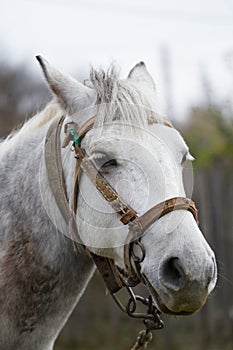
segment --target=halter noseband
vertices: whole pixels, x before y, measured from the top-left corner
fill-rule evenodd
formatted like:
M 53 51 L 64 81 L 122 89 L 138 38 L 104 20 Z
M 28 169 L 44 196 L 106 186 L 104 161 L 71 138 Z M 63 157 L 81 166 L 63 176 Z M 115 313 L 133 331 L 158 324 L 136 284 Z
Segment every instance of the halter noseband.
M 69 233 L 77 249 L 82 251 L 90 255 L 94 261 L 109 291 L 122 311 L 126 312 L 131 317 L 143 319 L 147 329 L 146 334 L 151 330 L 163 327 L 163 323 L 159 317 L 159 312 L 154 304 L 151 296 L 144 298 L 133 293 L 132 288 L 141 282 L 146 283 L 144 278 L 140 271 L 140 264 L 143 260 L 145 256 L 145 250 L 140 240 L 143 234 L 152 224 L 163 216 L 175 210 L 189 210 L 193 215 L 195 220 L 198 222 L 197 210 L 194 202 L 190 199 L 179 197 L 172 198 L 164 201 L 154 206 L 141 216 L 138 216 L 137 212 L 126 203 L 98 170 L 93 162 L 87 156 L 85 151 L 81 146 L 81 141 L 86 134 L 93 126 L 96 117 L 90 118 L 79 130 L 74 122 L 65 124 L 65 131 L 66 135 L 62 147 L 66 147 L 72 140 L 76 164 L 73 197 L 72 212 L 69 206 L 62 166 L 61 157 L 60 132 L 65 117 L 63 115 L 61 118 L 52 122 L 47 134 L 45 144 L 45 161 L 49 183 L 57 205 L 62 215 L 69 227 Z M 113 259 L 108 258 L 97 255 L 89 251 L 82 242 L 77 229 L 76 219 L 79 175 L 81 170 L 86 174 L 96 188 L 119 216 L 120 221 L 125 225 L 128 225 L 129 229 L 124 248 L 124 259 L 126 271 L 121 271 L 115 264 Z M 115 295 L 122 287 L 126 287 L 130 295 L 129 300 L 126 306 L 122 305 Z M 136 313 L 137 303 L 141 303 L 147 306 L 148 308 L 146 313 Z M 134 245 L 138 245 L 141 250 L 141 256 L 137 256 L 134 251 Z M 171 127 L 170 122 L 166 125 Z

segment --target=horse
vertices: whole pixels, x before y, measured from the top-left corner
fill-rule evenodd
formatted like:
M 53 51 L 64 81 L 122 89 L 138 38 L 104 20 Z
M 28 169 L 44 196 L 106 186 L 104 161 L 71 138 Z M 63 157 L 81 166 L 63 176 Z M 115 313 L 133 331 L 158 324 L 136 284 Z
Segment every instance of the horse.
M 54 67 L 39 55 L 38 60 L 53 97 L 47 106 L 0 143 L 0 176 L 1 192 L 0 211 L 1 215 L 0 236 L 0 350 L 52 350 L 57 337 L 86 288 L 97 266 L 100 270 L 103 262 L 107 264 L 106 282 L 113 295 L 124 283 L 130 291 L 136 277 L 144 281 L 150 291 L 153 303 L 159 311 L 174 315 L 190 315 L 202 307 L 215 286 L 217 273 L 215 256 L 198 226 L 195 206 L 186 197 L 182 174 L 184 162 L 192 157 L 188 147 L 180 134 L 163 115 L 157 111 L 155 82 L 142 61 L 133 67 L 126 79 L 120 79 L 118 71 L 114 66 L 106 71 L 91 69 L 89 81 L 82 83 Z M 66 204 L 61 204 L 57 198 L 60 190 L 65 190 Z M 79 160 L 82 153 L 81 161 L 86 160 L 86 166 L 97 172 L 92 177 Z M 72 214 L 69 223 L 62 211 L 62 205 Z M 77 184 L 74 192 L 74 179 L 78 163 Z M 133 237 L 135 226 L 143 229 Z M 56 175 L 59 168 L 62 175 L 57 181 Z M 102 186 L 97 186 L 96 179 L 98 175 Z M 109 280 L 109 271 L 117 275 Z M 54 140 L 58 143 L 55 149 L 51 146 Z M 125 251 L 129 253 L 127 263 L 125 257 Z M 131 278 L 126 279 L 131 269 Z M 108 196 L 115 196 L 113 202 Z M 77 205 L 74 211 L 73 202 Z

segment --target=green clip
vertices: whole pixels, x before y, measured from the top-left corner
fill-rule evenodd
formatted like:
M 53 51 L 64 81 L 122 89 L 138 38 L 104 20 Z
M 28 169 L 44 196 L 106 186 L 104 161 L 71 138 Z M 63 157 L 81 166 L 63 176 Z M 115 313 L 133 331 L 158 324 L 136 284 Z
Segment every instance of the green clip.
M 80 146 L 81 145 L 81 141 L 79 137 L 78 136 L 77 131 L 74 129 L 68 129 L 67 131 L 72 135 L 74 143 Z

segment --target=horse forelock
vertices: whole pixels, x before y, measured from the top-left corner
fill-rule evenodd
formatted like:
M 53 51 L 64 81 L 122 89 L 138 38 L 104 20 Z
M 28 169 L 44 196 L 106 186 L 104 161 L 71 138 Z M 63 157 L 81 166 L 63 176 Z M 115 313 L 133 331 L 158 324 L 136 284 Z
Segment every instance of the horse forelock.
M 140 89 L 131 79 L 119 79 L 119 72 L 115 65 L 111 65 L 109 69 L 105 71 L 103 69 L 97 70 L 92 68 L 90 74 L 90 80 L 92 87 L 96 90 L 97 96 L 96 104 L 97 106 L 97 113 L 96 124 L 100 126 L 113 121 L 117 120 L 121 122 L 144 128 L 148 126 L 148 124 L 159 123 L 165 123 L 164 118 L 157 110 L 154 93 L 149 93 Z

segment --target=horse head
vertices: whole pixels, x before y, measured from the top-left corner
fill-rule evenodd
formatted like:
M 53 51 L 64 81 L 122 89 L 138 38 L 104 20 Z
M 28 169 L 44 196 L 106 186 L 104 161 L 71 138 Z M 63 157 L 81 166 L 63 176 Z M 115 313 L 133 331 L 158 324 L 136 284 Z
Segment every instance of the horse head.
M 156 99 L 155 84 L 144 63 L 137 64 L 130 72 L 127 79 L 120 80 L 114 68 L 107 72 L 92 70 L 88 84 L 84 85 L 54 68 L 46 61 L 39 56 L 39 61 L 56 100 L 65 115 L 64 124 L 72 120 L 80 128 L 91 116 L 95 115 L 94 127 L 87 131 L 82 140 L 82 146 L 87 156 L 106 180 L 119 195 L 140 217 L 154 206 L 171 198 L 187 196 L 183 180 L 184 163 L 193 159 L 186 143 L 180 134 L 156 109 Z M 182 208 L 171 211 L 157 220 L 152 221 L 140 236 L 140 243 L 144 248 L 145 256 L 140 265 L 140 273 L 148 285 L 155 302 L 161 311 L 173 314 L 190 314 L 202 307 L 216 283 L 216 264 L 214 254 L 205 239 L 192 213 Z M 119 221 L 119 215 L 109 204 L 85 174 L 81 174 L 79 180 L 79 192 L 77 200 L 77 208 L 76 220 L 80 237 L 90 252 L 113 259 L 119 269 L 125 270 L 124 248 L 128 237 L 128 226 Z M 75 159 L 68 150 L 63 152 L 63 165 L 69 198 L 71 197 Z M 134 254 L 140 254 L 140 248 L 136 246 Z M 62 132 L 61 141 L 63 142 L 65 136 Z

